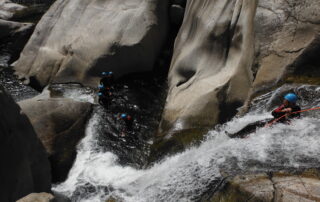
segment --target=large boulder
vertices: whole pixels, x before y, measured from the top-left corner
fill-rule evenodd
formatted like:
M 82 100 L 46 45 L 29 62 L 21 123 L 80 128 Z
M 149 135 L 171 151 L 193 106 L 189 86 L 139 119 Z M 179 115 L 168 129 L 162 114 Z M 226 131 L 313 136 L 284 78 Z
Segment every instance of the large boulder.
M 57 194 L 53 195 L 48 193 L 32 193 L 18 200 L 17 202 L 71 202 L 71 200 L 64 196 Z
M 27 84 L 33 77 L 35 82 L 30 83 L 40 87 L 46 86 L 49 82 L 58 83 L 68 83 L 72 82 L 79 83 L 90 86 L 96 86 L 100 78 L 102 71 L 113 71 L 116 77 L 132 72 L 152 70 L 155 61 L 160 50 L 164 43 L 167 32 L 168 17 L 167 10 L 168 4 L 167 0 L 117 0 L 103 1 L 81 0 L 57 0 L 39 22 L 33 35 L 23 51 L 15 66 L 16 73 L 20 78 L 24 78 Z
M 42 142 L 49 156 L 52 168 L 52 181 L 54 182 L 63 181 L 67 176 L 76 156 L 76 147 L 80 140 L 84 137 L 85 133 L 86 123 L 91 113 L 92 104 L 85 102 L 80 102 L 65 98 L 54 98 L 46 97 L 44 93 L 37 97 L 19 102 L 19 104 L 24 112 L 29 118 L 38 136 Z
M 284 82 L 297 82 L 315 84 L 320 84 L 320 73 L 319 69 L 320 61 L 318 54 L 320 50 L 320 2 L 316 0 L 296 1 L 298 0 L 275 1 L 261 0 L 258 5 L 255 23 L 256 31 L 256 57 L 253 69 L 256 75 L 251 94 L 251 98 L 263 92 L 268 91 L 276 85 L 282 84 Z
M 54 196 L 52 194 L 46 193 L 34 193 L 30 194 L 18 200 L 17 202 L 53 202 Z
M 275 173 L 263 174 L 256 174 L 242 175 L 229 179 L 225 186 L 215 194 L 211 199 L 205 201 L 224 202 L 251 201 L 276 202 L 283 202 L 304 201 L 302 202 L 320 201 L 320 180 L 318 172 L 315 173 L 308 171 L 301 174 Z
M 193 128 L 202 128 L 211 127 L 218 123 L 224 122 L 236 113 L 236 108 L 242 105 L 247 96 L 252 83 L 251 66 L 253 62 L 254 48 L 253 23 L 257 1 L 251 0 L 232 0 L 228 1 L 216 0 L 211 1 L 203 0 L 191 0 L 187 3 L 185 16 L 182 26 L 175 42 L 175 48 L 169 74 L 169 89 L 165 107 L 160 127 L 159 134 L 167 134 L 169 138 L 173 133 L 167 131 L 183 130 Z
M 51 182 L 50 166 L 48 158 L 43 146 L 38 138 L 27 117 L 21 111 L 20 107 L 14 102 L 12 98 L 5 93 L 2 87 L 0 87 L 0 135 L 1 139 L 0 144 L 0 154 L 2 162 L 0 168 L 0 177 L 1 181 L 0 186 L 0 202 L 12 202 L 32 192 L 50 192 Z

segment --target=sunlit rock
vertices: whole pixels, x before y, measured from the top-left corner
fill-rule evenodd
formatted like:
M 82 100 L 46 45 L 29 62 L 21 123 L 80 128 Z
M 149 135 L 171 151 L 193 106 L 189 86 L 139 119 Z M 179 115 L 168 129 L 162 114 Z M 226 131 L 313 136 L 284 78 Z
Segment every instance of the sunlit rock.
M 54 200 L 54 196 L 52 194 L 46 193 L 33 193 L 31 194 L 30 194 L 18 200 L 17 202 L 48 202 L 52 201 L 53 198 Z
M 209 201 L 226 202 L 249 201 L 281 202 L 292 201 L 320 201 L 320 181 L 318 175 L 314 173 L 310 175 L 310 171 L 308 171 L 299 175 L 294 175 L 286 173 L 253 174 L 251 175 L 240 175 L 233 178 L 229 179 L 225 186 L 216 193 L 214 195 Z
M 167 10 L 168 4 L 167 0 L 129 0 L 96 1 L 88 0 L 57 0 L 43 17 L 37 26 L 35 32 L 26 46 L 15 66 L 16 73 L 28 83 L 30 78 L 34 78 L 34 85 L 42 87 L 51 82 L 62 83 L 76 82 L 91 86 L 97 86 L 102 71 L 113 71 L 116 77 L 133 72 L 145 71 L 152 70 L 154 64 L 157 56 L 165 40 L 167 29 Z
M 319 35 L 320 27 L 320 6 L 319 1 L 315 0 L 297 1 L 293 0 L 281 1 L 275 1 L 261 0 L 258 5 L 255 21 L 256 39 L 256 57 L 253 69 L 257 74 L 253 85 L 252 96 L 256 96 L 259 92 L 269 90 L 287 79 L 288 75 L 290 82 L 310 83 L 308 79 L 320 81 L 320 72 L 318 68 L 320 64 L 318 53 L 320 50 L 320 39 Z
M 218 123 L 226 121 L 236 113 L 236 109 L 242 105 L 248 94 L 252 81 L 251 67 L 254 53 L 253 22 L 256 5 L 256 1 L 248 0 L 233 0 L 229 1 L 211 0 L 191 0 L 187 2 L 185 17 L 182 26 L 175 42 L 175 48 L 169 74 L 169 89 L 160 129 L 160 134 L 167 134 L 167 131 L 197 128 L 211 127 Z

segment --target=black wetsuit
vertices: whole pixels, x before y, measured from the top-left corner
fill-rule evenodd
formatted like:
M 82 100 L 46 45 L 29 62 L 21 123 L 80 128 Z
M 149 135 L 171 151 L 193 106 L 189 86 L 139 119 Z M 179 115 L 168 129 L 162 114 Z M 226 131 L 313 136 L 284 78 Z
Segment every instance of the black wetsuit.
M 129 116 L 125 118 L 121 118 L 121 120 L 125 123 L 123 123 L 120 135 L 123 137 L 129 134 L 133 134 L 133 120 L 131 116 Z
M 246 126 L 239 131 L 235 133 L 231 134 L 229 134 L 229 137 L 234 138 L 243 138 L 247 136 L 249 134 L 254 132 L 259 128 L 264 127 L 265 125 L 275 119 L 266 119 L 268 120 L 256 121 L 258 122 L 251 123 Z
M 284 105 L 281 105 L 280 107 L 277 108 L 278 108 L 272 111 L 272 114 L 276 120 L 277 119 L 280 118 L 279 120 L 277 120 L 277 122 L 288 122 L 290 119 L 292 119 L 292 118 L 299 118 L 300 117 L 300 113 L 294 113 L 299 111 L 301 111 L 301 108 L 298 106 L 297 105 L 293 105 L 293 106 L 285 107 Z M 285 109 L 285 108 L 291 108 L 292 109 L 291 114 L 288 115 L 288 117 L 284 116 L 286 113 L 285 112 L 281 112 L 281 110 Z M 281 116 L 282 118 L 280 118 Z
M 111 99 L 112 93 L 110 88 L 102 87 L 104 88 L 100 88 L 99 90 L 99 94 L 100 92 L 101 94 L 99 97 L 99 104 L 105 107 L 106 109 L 111 103 L 112 97 Z
M 109 75 L 104 77 L 100 80 L 100 84 L 106 87 L 107 88 L 112 88 L 112 87 L 114 83 L 114 79 L 112 75 Z
M 289 124 L 291 119 L 300 117 L 300 113 L 293 113 L 296 112 L 301 111 L 301 108 L 298 106 L 297 105 L 286 107 L 283 105 L 272 111 L 272 114 L 274 118 L 260 121 L 255 122 L 248 125 L 239 131 L 233 134 L 229 134 L 230 137 L 235 138 L 241 138 L 245 137 L 249 134 L 256 131 L 258 127 L 259 128 L 266 126 L 267 123 L 271 123 L 276 120 L 276 122 L 287 123 Z M 291 114 L 288 115 L 288 117 L 284 116 L 286 113 L 280 111 L 286 108 L 290 108 L 292 109 Z

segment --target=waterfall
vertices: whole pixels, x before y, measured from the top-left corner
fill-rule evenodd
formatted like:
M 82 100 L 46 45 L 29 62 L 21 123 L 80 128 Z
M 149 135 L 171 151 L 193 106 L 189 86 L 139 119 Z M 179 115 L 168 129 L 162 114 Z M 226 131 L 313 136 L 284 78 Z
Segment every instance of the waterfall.
M 118 157 L 111 151 L 104 151 L 98 143 L 102 115 L 98 113 L 94 114 L 87 125 L 86 136 L 78 146 L 78 154 L 76 160 L 67 180 L 55 186 L 54 191 L 65 194 L 74 201 L 90 202 L 103 201 L 111 197 L 128 201 L 193 201 L 199 199 L 203 193 L 219 182 L 226 176 L 244 173 L 271 171 L 317 167 L 320 162 L 320 140 L 318 133 L 320 126 L 319 112 L 308 112 L 303 114 L 301 119 L 294 120 L 290 125 L 284 124 L 276 124 L 271 127 L 259 129 L 244 139 L 230 138 L 226 134 L 238 130 L 249 123 L 270 118 L 270 109 L 276 104 L 282 91 L 293 89 L 302 97 L 300 104 L 302 108 L 320 106 L 319 92 L 320 88 L 315 86 L 302 86 L 298 87 L 286 86 L 255 99 L 251 110 L 246 116 L 235 118 L 227 123 L 209 131 L 202 143 L 198 146 L 192 147 L 185 151 L 166 158 L 149 168 L 145 169 L 138 169 L 128 166 L 121 166 L 118 161 Z

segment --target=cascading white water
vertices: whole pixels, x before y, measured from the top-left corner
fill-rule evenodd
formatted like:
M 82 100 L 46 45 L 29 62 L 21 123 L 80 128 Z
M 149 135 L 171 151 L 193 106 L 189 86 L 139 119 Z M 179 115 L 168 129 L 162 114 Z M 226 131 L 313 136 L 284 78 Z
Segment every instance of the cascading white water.
M 186 151 L 167 158 L 147 169 L 143 170 L 120 166 L 117 162 L 117 156 L 109 152 L 102 152 L 97 143 L 97 139 L 100 120 L 99 114 L 95 114 L 89 122 L 85 137 L 79 145 L 77 158 L 68 178 L 65 182 L 54 187 L 55 191 L 63 193 L 77 201 L 99 202 L 111 197 L 120 198 L 126 201 L 192 201 L 198 199 L 212 184 L 216 180 L 221 179 L 222 175 L 230 175 L 245 172 L 261 172 L 282 169 L 318 167 L 320 160 L 320 139 L 318 132 L 320 128 L 320 117 L 314 113 L 309 116 L 293 121 L 291 125 L 277 124 L 268 128 L 261 128 L 244 139 L 231 139 L 225 133 L 236 131 L 249 123 L 271 117 L 268 112 L 261 112 L 256 108 L 245 116 L 240 118 L 236 118 L 215 130 L 210 131 L 200 146 L 190 148 Z M 89 184 L 93 186 L 92 190 L 81 190 L 87 193 L 81 193 L 78 188 Z M 277 91 L 263 98 L 263 103 L 268 103 Z M 312 91 L 319 91 L 318 87 Z M 75 192 L 80 192 L 77 197 Z

